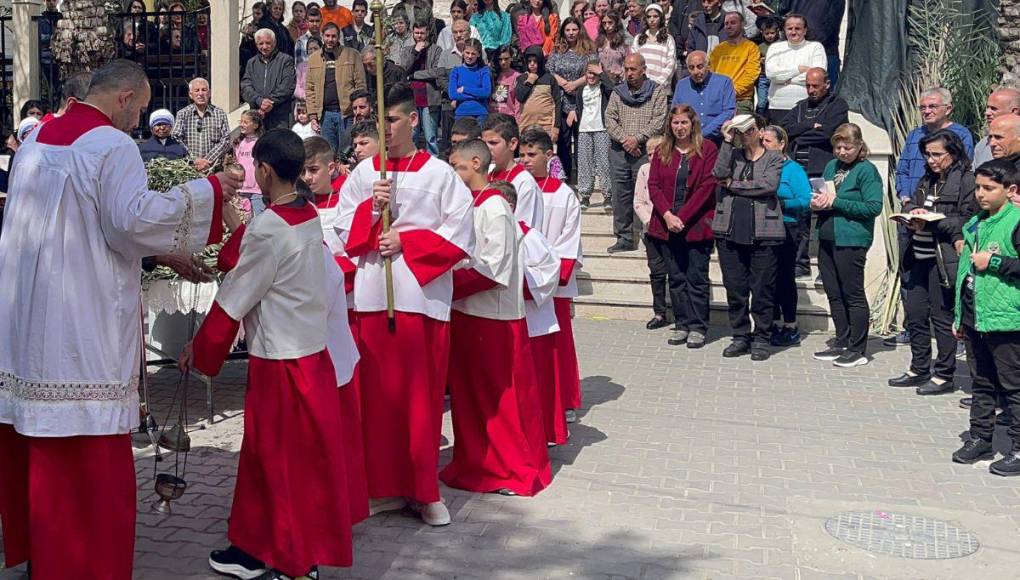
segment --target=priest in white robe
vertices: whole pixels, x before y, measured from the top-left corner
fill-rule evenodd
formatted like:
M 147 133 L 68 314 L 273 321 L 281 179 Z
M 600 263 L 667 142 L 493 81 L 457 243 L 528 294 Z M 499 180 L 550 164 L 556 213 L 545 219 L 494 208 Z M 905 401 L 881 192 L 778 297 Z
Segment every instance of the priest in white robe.
M 222 238 L 222 202 L 235 194 L 238 178 L 222 173 L 181 185 L 164 194 L 147 190 L 147 176 L 136 145 L 127 133 L 134 129 L 151 96 L 147 77 L 139 65 L 117 60 L 95 71 L 86 101 L 72 104 L 67 113 L 44 124 L 21 146 L 12 174 L 0 252 L 0 270 L 5 282 L 0 289 L 0 492 L 6 566 L 29 560 L 34 580 L 61 578 L 126 580 L 131 578 L 136 510 L 136 482 L 129 432 L 139 421 L 138 362 L 141 355 L 141 258 L 153 255 L 194 253 Z

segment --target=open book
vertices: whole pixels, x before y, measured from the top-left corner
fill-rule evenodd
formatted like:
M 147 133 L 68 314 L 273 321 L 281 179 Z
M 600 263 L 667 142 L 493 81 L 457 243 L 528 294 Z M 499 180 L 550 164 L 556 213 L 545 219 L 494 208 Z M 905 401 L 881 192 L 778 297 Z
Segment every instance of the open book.
M 746 7 L 757 15 L 762 16 L 775 14 L 775 11 L 763 0 L 755 0 Z
M 945 219 L 945 215 L 941 213 L 936 213 L 931 213 L 915 214 L 905 213 L 895 214 L 889 217 L 892 220 L 905 225 L 908 224 L 913 220 L 919 220 L 930 223 Z

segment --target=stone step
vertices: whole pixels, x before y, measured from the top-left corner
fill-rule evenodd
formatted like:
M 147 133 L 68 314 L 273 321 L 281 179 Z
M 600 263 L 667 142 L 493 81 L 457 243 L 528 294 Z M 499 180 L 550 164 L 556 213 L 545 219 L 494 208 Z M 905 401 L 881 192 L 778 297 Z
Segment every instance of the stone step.
M 596 298 L 589 296 L 580 296 L 574 299 L 573 309 L 575 317 L 594 319 L 604 319 L 642 321 L 648 321 L 653 315 L 650 300 L 609 300 Z M 798 324 L 802 332 L 819 332 L 828 333 L 832 331 L 831 320 L 826 311 L 802 306 L 798 310 Z M 724 331 L 729 327 L 726 303 L 713 300 L 710 304 L 710 324 Z
M 647 261 L 644 255 L 633 256 L 636 252 L 629 252 L 624 254 L 604 255 L 585 255 L 582 268 L 579 275 L 598 280 L 611 279 L 641 281 L 648 282 L 648 272 Z M 713 253 L 709 266 L 709 277 L 713 284 L 722 284 L 722 272 L 716 253 Z M 797 280 L 797 287 L 810 291 L 817 291 L 822 292 L 822 286 L 811 280 Z

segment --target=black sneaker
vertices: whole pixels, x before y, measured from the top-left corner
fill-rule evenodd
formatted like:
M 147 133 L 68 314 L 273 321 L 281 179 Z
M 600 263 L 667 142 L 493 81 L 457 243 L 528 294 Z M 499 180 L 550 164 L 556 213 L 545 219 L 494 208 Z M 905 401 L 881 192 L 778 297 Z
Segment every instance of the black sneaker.
M 256 577 L 256 580 L 294 580 L 289 576 L 288 576 L 283 573 L 276 570 L 268 570 L 260 575 Z
M 915 389 L 915 393 L 922 396 L 946 394 L 954 392 L 956 389 L 952 380 L 938 384 L 933 381 L 929 381 Z
M 756 346 L 751 349 L 751 360 L 757 362 L 767 361 L 770 357 L 770 352 L 766 347 Z
M 259 577 L 267 573 L 264 563 L 247 554 L 231 544 L 226 550 L 215 550 L 210 553 L 209 562 L 210 567 L 218 573 L 244 580 L 251 580 Z
M 866 356 L 859 353 L 848 351 L 846 351 L 832 362 L 834 365 L 842 368 L 851 368 L 868 364 L 869 360 Z
M 606 251 L 611 254 L 622 252 L 628 252 L 636 250 L 637 248 L 636 244 L 630 243 L 620 240 L 613 245 L 609 247 Z
M 797 267 L 795 271 L 795 278 L 799 280 L 811 280 L 811 272 L 810 268 Z
M 1007 477 L 1020 476 L 1020 453 L 1014 453 L 992 463 L 989 468 L 989 471 L 994 474 Z
M 986 459 L 990 459 L 994 457 L 995 453 L 991 442 L 976 438 L 971 438 L 964 442 L 962 447 L 952 454 L 952 458 L 953 462 L 964 464 L 971 464 Z
M 824 361 L 834 361 L 844 354 L 846 350 L 845 348 L 841 348 L 836 347 L 813 353 L 813 357 L 817 360 Z
M 898 334 L 887 338 L 882 341 L 882 345 L 889 347 L 896 347 L 910 344 L 910 336 L 908 331 L 904 330 Z
M 750 344 L 744 340 L 733 340 L 730 345 L 726 347 L 722 353 L 722 356 L 726 358 L 735 358 L 749 353 L 751 349 Z
M 802 338 L 798 328 L 783 327 L 773 332 L 770 342 L 773 346 L 784 347 L 797 346 L 801 344 Z

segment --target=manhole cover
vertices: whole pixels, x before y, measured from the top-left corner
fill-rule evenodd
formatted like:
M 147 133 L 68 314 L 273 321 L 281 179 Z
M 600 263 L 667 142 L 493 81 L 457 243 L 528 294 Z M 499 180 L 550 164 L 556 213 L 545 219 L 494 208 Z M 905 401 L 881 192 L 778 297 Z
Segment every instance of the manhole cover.
M 872 512 L 847 512 L 826 520 L 825 529 L 834 538 L 874 553 L 913 559 L 948 559 L 965 557 L 977 551 L 980 545 L 975 535 L 948 522 L 909 514 L 876 511 Z

